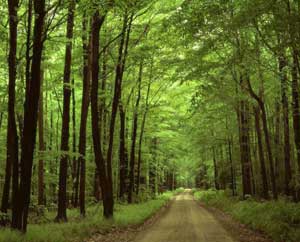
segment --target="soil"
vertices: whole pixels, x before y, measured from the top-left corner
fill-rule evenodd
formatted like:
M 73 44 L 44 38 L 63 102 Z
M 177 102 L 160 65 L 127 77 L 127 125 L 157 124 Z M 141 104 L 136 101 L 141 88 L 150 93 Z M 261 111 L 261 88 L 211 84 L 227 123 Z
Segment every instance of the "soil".
M 148 220 L 143 225 L 137 226 L 131 226 L 124 229 L 113 229 L 108 233 L 102 233 L 94 234 L 93 237 L 83 241 L 84 242 L 273 242 L 268 237 L 258 231 L 254 231 L 242 224 L 236 221 L 230 216 L 217 209 L 212 208 L 208 208 L 202 204 L 196 201 L 190 191 L 186 190 L 185 192 L 174 197 L 174 198 L 168 205 L 161 209 L 158 213 Z

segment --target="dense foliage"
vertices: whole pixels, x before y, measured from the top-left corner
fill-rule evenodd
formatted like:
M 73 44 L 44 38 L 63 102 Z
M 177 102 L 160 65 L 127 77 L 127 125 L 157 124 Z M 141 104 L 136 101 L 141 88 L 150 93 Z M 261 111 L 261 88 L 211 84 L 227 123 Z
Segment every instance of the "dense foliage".
M 177 0 L 172 1 L 150 0 L 129 1 L 123 0 L 80 1 L 70 0 L 0 0 L 0 58 L 0 144 L 2 148 L 0 152 L 0 189 L 2 193 L 1 212 L 2 224 L 26 232 L 28 216 L 37 211 L 40 215 L 46 210 L 56 210 L 56 222 L 66 222 L 68 218 L 67 209 L 79 207 L 79 213 L 83 218 L 86 214 L 86 204 L 103 202 L 102 212 L 105 218 L 113 218 L 115 202 L 127 203 L 144 202 L 167 189 L 173 190 L 180 186 L 230 190 L 232 195 L 244 199 L 251 197 L 267 200 L 283 197 L 292 202 L 298 202 L 300 198 L 300 124 L 299 95 L 300 1 L 282 0 Z
M 248 226 L 257 231 L 265 232 L 267 235 L 275 241 L 299 241 L 300 236 L 298 226 L 299 228 L 300 209 L 299 204 L 291 203 L 284 200 L 276 201 L 270 201 L 263 203 L 253 200 L 241 201 L 238 199 L 234 199 L 227 194 L 221 191 L 210 191 L 195 192 L 195 198 L 209 206 L 217 208 L 231 215 L 236 220 Z

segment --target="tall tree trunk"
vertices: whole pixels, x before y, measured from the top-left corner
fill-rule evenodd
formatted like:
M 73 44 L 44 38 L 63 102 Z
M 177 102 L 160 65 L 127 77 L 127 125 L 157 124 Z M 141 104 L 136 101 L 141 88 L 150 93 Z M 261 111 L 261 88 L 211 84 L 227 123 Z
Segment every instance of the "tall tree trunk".
M 125 12 L 123 23 L 123 27 L 121 40 L 119 48 L 119 52 L 118 61 L 116 68 L 115 85 L 113 99 L 112 104 L 112 108 L 110 121 L 109 134 L 109 141 L 107 153 L 107 166 L 108 180 L 109 190 L 111 191 L 113 190 L 112 183 L 112 158 L 113 144 L 114 136 L 115 122 L 118 108 L 119 104 L 119 100 L 121 96 L 122 86 L 123 75 L 125 70 L 126 60 L 128 52 L 129 42 L 131 30 L 131 26 L 133 19 L 133 13 L 128 22 L 128 16 Z M 113 203 L 113 197 L 110 198 L 112 205 Z M 112 191 L 111 194 L 112 197 Z
M 100 180 L 99 173 L 97 168 L 95 168 L 94 175 L 94 188 L 93 186 L 94 197 L 97 202 L 100 202 L 102 197 L 101 194 Z
M 275 133 L 274 137 L 275 153 L 275 169 L 274 167 L 275 172 L 275 176 L 277 180 L 280 178 L 280 157 L 281 152 L 280 135 L 280 103 L 276 97 L 275 104 Z
M 259 157 L 260 165 L 261 176 L 262 184 L 262 194 L 263 198 L 267 199 L 269 198 L 268 191 L 268 187 L 267 174 L 266 170 L 264 154 L 263 150 L 263 146 L 261 130 L 260 121 L 260 110 L 258 107 L 254 107 L 255 121 L 255 127 L 257 136 L 258 148 Z
M 73 185 L 72 194 L 72 204 L 75 209 L 77 206 L 78 200 L 77 202 L 78 198 L 76 191 L 78 191 L 77 185 L 78 186 L 77 178 L 77 174 L 78 174 L 77 170 L 79 170 L 77 159 L 75 155 L 76 151 L 76 126 L 76 106 L 75 87 L 75 81 L 73 77 L 72 82 L 72 141 L 72 148 L 73 154 L 72 161 L 72 181 Z
M 89 46 L 87 37 L 86 33 L 87 29 L 87 20 L 86 15 L 84 15 L 82 23 L 83 32 L 82 36 L 83 50 L 83 88 L 82 95 L 81 112 L 80 131 L 79 144 L 79 148 L 78 148 L 80 156 L 78 160 L 78 170 L 80 170 L 79 202 L 80 210 L 80 214 L 85 217 L 85 173 L 86 167 L 85 163 L 86 145 L 86 128 L 87 124 L 88 112 L 90 97 L 90 83 L 89 52 Z M 78 183 L 78 178 L 77 181 Z
M 17 202 L 16 194 L 18 185 L 19 176 L 18 147 L 18 139 L 16 123 L 15 114 L 15 97 L 16 75 L 16 62 L 17 42 L 18 10 L 18 0 L 8 0 L 9 22 L 9 52 L 8 67 L 9 71 L 8 98 L 8 106 L 7 141 L 7 155 L 5 173 L 5 181 L 3 191 L 1 208 L 1 212 L 6 213 L 9 205 L 9 200 L 12 165 L 13 167 L 13 192 L 12 197 L 13 203 Z
M 92 62 L 92 75 L 91 98 L 91 103 L 92 125 L 92 130 L 94 149 L 95 160 L 96 166 L 100 176 L 100 181 L 101 189 L 103 200 L 103 213 L 104 217 L 109 218 L 113 216 L 113 199 L 112 186 L 109 185 L 109 181 L 106 167 L 104 157 L 102 151 L 102 143 L 100 134 L 99 123 L 98 95 L 99 79 L 99 51 L 100 31 L 102 26 L 105 19 L 105 15 L 101 15 L 97 9 L 93 16 L 92 25 L 92 42 L 91 46 Z
M 71 73 L 72 55 L 72 46 L 73 32 L 74 22 L 75 0 L 70 0 L 68 8 L 67 27 L 67 31 L 66 36 L 67 40 L 65 52 L 64 80 L 63 95 L 63 110 L 61 140 L 61 150 L 65 154 L 62 154 L 60 162 L 59 179 L 58 205 L 57 215 L 55 219 L 57 221 L 67 221 L 67 216 L 66 212 L 67 204 L 67 179 L 68 161 L 69 157 L 66 153 L 69 152 L 69 137 L 70 115 L 70 99 L 71 95 L 70 80 Z
M 228 153 L 230 165 L 231 179 L 232 196 L 235 196 L 236 194 L 236 185 L 235 170 L 232 157 L 232 150 L 233 142 L 233 138 L 232 135 L 229 139 L 228 137 Z
M 218 179 L 218 168 L 217 166 L 216 153 L 214 145 L 212 148 L 213 159 L 214 171 L 214 177 L 215 189 L 218 190 L 220 189 Z
M 299 83 L 298 78 L 299 80 L 298 74 L 300 74 L 299 57 L 299 51 L 297 47 L 297 25 L 296 25 L 292 22 L 288 22 L 289 26 L 290 35 L 291 43 L 291 53 L 293 61 L 292 68 L 292 107 L 294 135 L 294 140 L 296 149 L 296 153 L 298 166 L 298 172 L 300 175 L 300 119 L 299 96 Z M 289 14 L 289 18 L 292 19 L 293 16 L 290 0 L 286 1 L 287 6 L 287 10 Z M 296 195 L 294 188 L 290 188 L 290 193 L 292 193 L 294 197 L 294 200 L 297 200 Z M 298 1 L 298 8 L 300 5 L 300 1 Z M 298 15 L 300 9 L 298 9 Z M 299 29 L 298 32 L 299 34 Z M 299 188 L 298 191 L 299 193 Z
M 271 182 L 272 186 L 272 190 L 274 199 L 277 199 L 278 195 L 276 181 L 274 166 L 273 161 L 273 157 L 269 132 L 267 120 L 267 116 L 264 102 L 263 102 L 262 98 L 255 94 L 252 88 L 249 77 L 248 79 L 247 77 L 247 85 L 249 93 L 257 102 L 260 108 L 264 135 L 266 144 L 268 157 L 270 169 Z
M 291 150 L 290 143 L 290 138 L 289 117 L 289 106 L 287 92 L 287 75 L 285 72 L 285 67 L 287 66 L 287 62 L 286 59 L 282 54 L 279 58 L 279 70 L 281 78 L 281 92 L 282 100 L 281 98 L 282 104 L 283 117 L 284 139 L 284 153 L 285 175 L 285 194 L 287 195 L 291 195 L 290 183 L 292 178 L 291 164 L 290 157 Z
M 107 56 L 108 54 L 107 47 L 105 47 L 103 48 L 102 67 L 101 90 L 101 94 L 99 108 L 100 129 L 100 137 L 102 138 L 103 142 L 103 152 L 105 153 L 106 142 L 107 136 L 107 124 L 106 120 L 107 116 L 106 107 L 106 91 L 107 71 Z
M 51 109 L 50 116 L 50 130 L 49 151 L 53 151 L 54 150 L 53 147 L 54 147 L 53 142 L 53 133 L 55 132 L 54 125 L 53 116 L 53 112 Z M 50 184 L 50 188 L 52 201 L 55 201 L 56 189 L 56 182 L 51 181 Z M 50 168 L 50 170 L 49 168 L 51 174 L 56 174 L 56 165 L 52 158 L 52 160 L 49 162 Z
M 26 87 L 26 95 L 28 95 L 30 82 L 30 68 L 31 60 L 30 55 L 31 45 L 31 41 L 32 17 L 32 9 L 33 5 L 32 1 L 34 0 L 28 0 L 27 26 L 26 46 L 26 65 L 25 69 Z
M 40 155 L 43 156 L 39 159 L 38 168 L 38 204 L 41 205 L 45 205 L 45 201 L 44 190 L 45 186 L 44 181 L 44 166 L 43 153 L 46 149 L 46 147 L 44 139 L 44 122 L 43 93 L 43 86 L 42 88 L 43 82 L 43 71 L 41 71 L 41 89 L 39 101 L 38 120 L 38 125 L 39 143 L 39 147 Z
M 150 80 L 148 85 L 146 97 L 146 105 L 142 120 L 142 122 L 140 132 L 138 148 L 138 165 L 137 169 L 138 171 L 137 178 L 137 182 L 136 195 L 140 194 L 139 193 L 140 182 L 141 172 L 142 154 L 142 145 L 145 128 L 147 114 L 149 110 L 149 100 L 151 84 L 151 80 Z M 150 79 L 152 79 L 151 77 Z M 151 71 L 152 73 L 152 70 Z
M 298 72 L 299 62 L 298 58 L 298 54 L 294 49 L 293 53 L 293 57 L 292 78 L 292 100 L 293 118 L 294 138 L 295 145 L 297 153 L 298 172 L 300 175 L 300 119 L 299 98 L 299 91 Z
M 156 191 L 157 183 L 156 177 L 157 169 L 157 147 L 158 139 L 157 137 L 153 137 L 151 143 L 152 143 L 151 146 L 152 146 L 151 149 L 152 158 L 149 164 L 149 182 L 150 190 L 155 198 L 156 195 Z
M 28 91 L 25 99 L 24 118 L 24 123 L 22 145 L 21 160 L 20 165 L 21 169 L 20 174 L 20 186 L 16 191 L 12 192 L 17 194 L 15 201 L 13 202 L 12 221 L 12 227 L 26 233 L 27 225 L 28 210 L 30 201 L 30 197 L 32 170 L 34 149 L 36 138 L 37 121 L 38 105 L 40 93 L 41 66 L 41 62 L 43 47 L 43 36 L 45 12 L 45 0 L 34 0 L 35 23 L 34 28 L 34 33 L 32 53 L 32 59 L 31 72 L 30 85 L 25 88 L 33 87 Z
M 251 181 L 251 159 L 249 151 L 250 142 L 249 141 L 249 104 L 246 100 L 242 100 L 241 102 L 240 100 L 240 132 L 240 151 L 242 167 L 242 174 L 243 192 L 244 198 L 248 195 L 252 195 L 253 194 Z
M 128 202 L 128 203 L 132 203 L 133 197 L 134 185 L 135 165 L 135 151 L 137 134 L 138 122 L 139 106 L 141 95 L 141 86 L 143 71 L 143 59 L 140 64 L 139 74 L 138 81 L 138 90 L 136 102 L 134 110 L 133 119 L 133 125 L 132 132 L 131 145 L 130 162 L 130 166 L 129 179 L 130 179 L 129 183 Z
M 120 161 L 119 167 L 120 171 L 119 180 L 120 185 L 119 198 L 123 199 L 125 194 L 127 191 L 127 183 L 128 161 L 128 157 L 125 138 L 126 139 L 125 135 L 126 129 L 126 114 L 124 109 L 121 103 L 119 104 L 120 122 L 120 135 L 119 154 L 119 163 Z

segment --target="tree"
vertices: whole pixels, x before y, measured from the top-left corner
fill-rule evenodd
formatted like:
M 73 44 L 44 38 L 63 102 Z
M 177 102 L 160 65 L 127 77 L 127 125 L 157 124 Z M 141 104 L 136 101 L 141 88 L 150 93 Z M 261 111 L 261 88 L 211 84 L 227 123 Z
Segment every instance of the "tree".
M 18 7 L 19 3 L 18 0 L 14 0 L 12 1 L 8 1 L 9 16 L 9 24 L 10 28 L 9 35 L 9 57 L 8 59 L 9 77 L 8 118 L 7 137 L 7 156 L 6 160 L 5 181 L 2 198 L 1 211 L 6 213 L 8 208 L 11 178 L 12 165 L 13 167 L 13 199 L 16 203 L 16 187 L 18 183 L 18 172 L 19 168 L 18 153 L 18 138 L 16 125 L 15 112 L 15 97 L 16 75 L 16 60 L 17 44 L 18 22 Z
M 130 161 L 130 165 L 129 180 L 130 178 L 128 197 L 128 203 L 132 203 L 133 201 L 132 194 L 133 196 L 135 181 L 134 183 L 135 171 L 135 163 L 136 145 L 137 133 L 138 125 L 139 105 L 141 97 L 141 87 L 143 72 L 143 60 L 141 60 L 139 70 L 139 74 L 137 84 L 138 85 L 137 89 L 137 95 L 133 116 L 133 124 L 132 129 L 131 146 Z
M 63 89 L 64 95 L 63 116 L 61 136 L 61 151 L 64 152 L 61 157 L 60 165 L 59 180 L 58 206 L 58 210 L 57 215 L 55 219 L 57 221 L 67 221 L 66 207 L 67 205 L 67 179 L 68 161 L 69 141 L 70 110 L 71 87 L 70 84 L 71 67 L 72 59 L 72 45 L 73 33 L 74 21 L 75 1 L 70 1 L 68 8 L 67 28 L 66 37 L 67 41 L 66 45 L 64 73 L 64 79 L 63 83 L 64 85 Z
M 24 112 L 24 123 L 22 143 L 21 147 L 20 176 L 20 182 L 18 186 L 13 186 L 15 197 L 13 200 L 12 219 L 12 227 L 26 233 L 27 225 L 28 211 L 30 200 L 32 170 L 34 147 L 36 138 L 38 103 L 40 94 L 41 78 L 41 62 L 43 47 L 43 36 L 45 12 L 45 0 L 34 0 L 33 3 L 34 7 L 34 11 L 36 15 L 34 23 L 34 37 L 32 55 L 31 76 L 29 84 L 25 87 L 30 89 L 26 93 Z M 13 167 L 17 170 L 19 168 Z
M 41 71 L 41 91 L 39 100 L 38 117 L 38 126 L 39 146 L 39 151 L 42 153 L 39 155 L 44 156 L 43 152 L 45 152 L 46 148 L 44 140 L 44 119 L 43 96 L 43 87 L 42 89 L 43 81 L 43 71 Z M 41 205 L 45 205 L 45 200 L 44 185 L 45 187 L 44 180 L 44 162 L 43 158 L 39 158 L 38 171 L 38 204 Z

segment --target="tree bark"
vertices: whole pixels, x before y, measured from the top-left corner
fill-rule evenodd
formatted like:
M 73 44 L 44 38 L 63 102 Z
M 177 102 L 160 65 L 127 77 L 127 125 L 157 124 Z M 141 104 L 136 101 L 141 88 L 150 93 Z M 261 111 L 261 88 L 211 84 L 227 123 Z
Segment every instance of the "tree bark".
M 287 94 L 287 76 L 285 72 L 285 69 L 287 65 L 286 59 L 282 54 L 279 58 L 279 71 L 281 79 L 281 97 L 283 115 L 284 141 L 284 153 L 285 175 L 285 193 L 287 196 L 291 195 L 290 183 L 292 178 L 291 164 L 290 157 L 291 150 L 290 143 L 290 138 L 289 117 L 289 106 Z
M 30 85 L 25 88 L 33 87 L 27 93 L 25 101 L 24 116 L 24 123 L 22 145 L 21 160 L 20 164 L 21 168 L 20 175 L 20 187 L 16 190 L 17 196 L 15 202 L 13 202 L 12 221 L 12 227 L 26 233 L 27 225 L 28 210 L 30 201 L 31 180 L 32 174 L 33 156 L 36 137 L 37 121 L 38 105 L 40 93 L 41 66 L 41 62 L 43 47 L 43 36 L 45 12 L 45 0 L 34 0 L 34 5 L 35 19 L 33 43 Z
M 99 122 L 98 96 L 99 78 L 99 52 L 100 30 L 105 19 L 105 15 L 101 15 L 97 9 L 93 16 L 92 25 L 92 45 L 91 43 L 92 51 L 91 50 L 92 58 L 92 75 L 91 98 L 91 103 L 92 125 L 92 130 L 94 149 L 95 160 L 96 166 L 100 176 L 100 183 L 103 200 L 103 213 L 104 217 L 109 218 L 113 216 L 113 197 L 112 184 L 109 184 L 110 180 L 108 177 L 108 172 L 106 168 L 105 161 L 102 151 L 102 145 L 100 133 Z
M 5 181 L 3 189 L 2 201 L 1 208 L 1 212 L 6 213 L 9 205 L 9 198 L 11 178 L 11 172 L 13 166 L 13 192 L 12 197 L 13 203 L 16 203 L 16 194 L 18 185 L 19 177 L 18 147 L 18 141 L 17 128 L 15 116 L 15 97 L 16 75 L 16 63 L 17 41 L 18 17 L 18 8 L 19 0 L 8 0 L 9 22 L 9 48 L 8 67 L 9 71 L 8 98 L 8 106 L 7 141 L 7 153 L 5 173 Z
M 134 184 L 135 168 L 135 151 L 137 134 L 138 122 L 139 106 L 141 95 L 141 86 L 143 71 L 143 59 L 140 64 L 138 82 L 138 91 L 133 117 L 133 123 L 131 143 L 130 163 L 129 182 L 128 202 L 128 203 L 132 203 L 133 201 Z
M 79 148 L 78 148 L 80 156 L 78 159 L 78 171 L 80 170 L 79 198 L 80 214 L 85 217 L 85 174 L 86 166 L 85 162 L 86 146 L 86 130 L 88 114 L 89 105 L 90 97 L 90 77 L 89 58 L 90 54 L 89 53 L 89 46 L 87 38 L 87 22 L 86 15 L 84 15 L 82 23 L 83 35 L 82 33 L 83 53 L 83 88 L 82 95 L 81 112 L 80 131 L 79 144 Z M 77 181 L 78 183 L 78 178 Z
M 125 135 L 126 131 L 126 114 L 124 109 L 121 103 L 119 104 L 120 122 L 120 135 L 119 154 L 119 167 L 120 171 L 119 180 L 120 185 L 119 198 L 123 199 L 127 191 L 127 183 L 128 163 L 128 157 L 125 138 L 126 139 Z
M 115 85 L 113 98 L 111 115 L 109 131 L 109 141 L 107 153 L 107 169 L 109 185 L 109 190 L 112 190 L 112 169 L 111 165 L 112 161 L 112 155 L 113 147 L 114 133 L 116 116 L 119 104 L 119 100 L 121 96 L 122 86 L 123 75 L 125 70 L 126 60 L 128 52 L 129 40 L 130 38 L 131 26 L 133 19 L 133 14 L 129 19 L 128 23 L 128 17 L 127 13 L 125 13 L 123 22 L 123 26 L 122 35 L 119 48 L 118 62 L 116 68 Z M 112 200 L 114 199 L 110 198 Z
M 76 145 L 77 147 L 76 140 L 76 106 L 75 87 L 75 81 L 73 77 L 72 82 L 72 141 L 72 148 L 73 154 L 72 161 L 72 181 L 73 185 L 72 198 L 72 204 L 75 209 L 77 207 L 78 199 L 77 193 L 78 189 L 77 187 L 78 185 L 77 178 L 77 174 L 78 174 L 77 170 L 79 170 L 78 163 L 75 155 L 76 151 Z
M 299 65 L 298 54 L 294 49 L 293 53 L 293 57 L 292 78 L 292 100 L 293 118 L 294 138 L 295 145 L 297 153 L 298 172 L 300 175 L 300 118 L 299 97 L 299 87 L 298 74 L 299 72 L 298 67 Z
M 228 137 L 228 153 L 230 165 L 231 179 L 232 196 L 235 196 L 236 194 L 236 183 L 235 170 L 232 157 L 232 150 L 233 142 L 233 138 L 232 135 L 229 139 Z
M 157 182 L 156 178 L 157 168 L 157 147 L 158 139 L 157 137 L 153 137 L 151 142 L 152 144 L 151 150 L 152 158 L 149 164 L 149 182 L 150 190 L 154 196 L 156 196 L 156 192 Z
M 298 74 L 300 74 L 299 57 L 299 50 L 297 47 L 297 26 L 293 22 L 289 22 L 289 27 L 291 43 L 291 53 L 293 61 L 291 74 L 292 78 L 292 108 L 294 135 L 294 141 L 296 149 L 296 153 L 298 168 L 298 174 L 300 174 L 300 119 L 299 96 L 299 80 L 298 82 L 299 77 Z M 287 10 L 289 14 L 289 18 L 291 19 L 293 14 L 292 12 L 290 0 L 286 1 L 287 6 Z M 294 197 L 294 200 L 297 200 L 294 188 L 290 188 L 290 193 L 292 193 Z M 298 7 L 300 6 L 300 2 L 298 0 Z M 299 13 L 299 9 L 298 9 L 298 15 Z M 299 193 L 299 188 L 298 191 Z
M 32 15 L 32 9 L 33 5 L 32 1 L 34 0 L 28 0 L 28 8 L 27 23 L 27 27 L 26 46 L 26 62 L 25 73 L 26 83 L 26 87 L 27 93 L 30 89 L 30 68 L 31 60 L 30 55 L 31 45 L 31 41 Z M 28 95 L 28 93 L 25 94 Z
M 275 104 L 275 133 L 274 137 L 275 153 L 275 166 L 274 171 L 275 169 L 275 176 L 277 181 L 280 177 L 280 165 L 281 161 L 280 160 L 281 148 L 280 139 L 281 141 L 280 134 L 280 110 L 280 103 L 276 97 Z
M 265 108 L 265 105 L 262 99 L 262 98 L 255 94 L 252 88 L 249 78 L 246 79 L 249 93 L 257 102 L 260 108 L 264 135 L 266 144 L 268 157 L 270 169 L 271 182 L 273 195 L 274 199 L 276 199 L 279 197 L 278 196 L 275 173 L 273 161 L 273 157 L 269 132 L 267 121 L 267 116 Z
M 257 136 L 258 148 L 259 157 L 260 165 L 261 176 L 262 184 L 262 194 L 263 198 L 267 199 L 269 198 L 268 191 L 268 187 L 267 174 L 266 170 L 264 154 L 263 149 L 262 136 L 261 132 L 260 119 L 260 111 L 259 107 L 254 107 L 255 121 L 255 127 Z
M 39 144 L 39 148 L 40 154 L 41 156 L 45 155 L 43 153 L 46 149 L 44 138 L 44 122 L 43 93 L 43 87 L 42 89 L 43 81 L 43 73 L 41 70 L 41 91 L 39 101 L 38 120 L 38 124 Z M 43 158 L 39 158 L 38 169 L 38 204 L 41 205 L 45 205 L 45 201 L 44 190 L 45 186 L 44 181 L 44 162 Z
M 251 159 L 249 149 L 250 142 L 249 141 L 249 105 L 247 101 L 245 100 L 241 100 L 240 103 L 239 123 L 240 127 L 240 151 L 242 167 L 242 177 L 243 189 L 243 193 L 244 199 L 247 195 L 251 195 L 253 194 L 251 181 Z
M 217 166 L 216 153 L 214 145 L 212 148 L 213 157 L 214 173 L 214 177 L 215 189 L 217 190 L 221 189 L 220 188 L 218 180 L 218 168 Z
M 139 193 L 140 184 L 141 172 L 142 154 L 142 145 L 144 134 L 146 122 L 147 114 L 149 110 L 149 100 L 151 84 L 151 79 L 148 85 L 146 97 L 146 105 L 142 120 L 142 124 L 141 125 L 139 141 L 138 148 L 138 164 L 137 171 L 138 169 L 137 180 L 136 195 L 140 194 Z
M 71 95 L 70 80 L 71 73 L 72 55 L 72 45 L 73 33 L 74 21 L 75 1 L 71 0 L 68 7 L 67 28 L 66 38 L 67 40 L 65 52 L 64 80 L 63 81 L 64 86 L 63 89 L 63 110 L 61 140 L 61 151 L 62 153 L 60 162 L 59 179 L 58 205 L 57 217 L 54 220 L 58 222 L 63 221 L 67 221 L 67 216 L 66 212 L 67 206 L 67 178 L 68 162 L 69 156 L 65 153 L 69 152 L 69 138 L 70 114 L 70 99 Z

